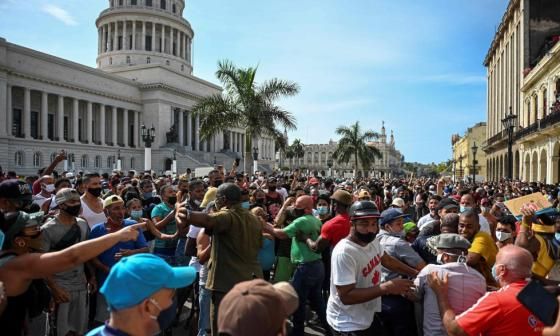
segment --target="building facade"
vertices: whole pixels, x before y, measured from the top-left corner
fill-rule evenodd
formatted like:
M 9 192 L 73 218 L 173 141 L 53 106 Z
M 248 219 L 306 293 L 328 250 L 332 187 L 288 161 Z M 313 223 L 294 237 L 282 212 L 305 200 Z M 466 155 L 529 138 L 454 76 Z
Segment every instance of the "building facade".
M 69 157 L 68 169 L 103 172 L 113 170 L 120 159 L 122 169 L 142 170 L 144 166 L 144 143 L 140 135 L 142 125 L 155 128 L 156 134 L 152 149 L 152 169 L 158 172 L 170 170 L 174 155 L 177 160 L 178 171 L 217 163 L 230 166 L 233 160 L 244 155 L 245 134 L 243 129 L 229 129 L 208 139 L 200 139 L 199 119 L 189 111 L 203 97 L 222 92 L 220 87 L 192 75 L 192 44 L 194 33 L 188 21 L 183 18 L 185 0 L 109 0 L 109 8 L 101 12 L 96 22 L 98 34 L 97 56 L 97 69 L 92 68 L 10 43 L 0 37 L 0 118 L 3 122 L 0 130 L 0 164 L 4 170 L 15 170 L 21 174 L 33 174 L 41 167 L 48 166 L 58 151 L 65 150 Z M 275 143 L 271 138 L 255 139 L 259 150 L 259 169 L 270 169 L 274 163 Z
M 336 149 L 338 143 L 332 140 L 325 144 L 308 144 L 304 145 L 304 157 L 300 158 L 284 159 L 290 168 L 302 167 L 311 170 L 323 171 L 328 172 L 329 168 L 329 163 L 332 163 L 331 172 L 335 175 L 341 176 L 345 173 L 352 173 L 354 168 L 353 159 L 346 163 L 339 163 L 332 159 L 332 154 Z M 396 149 L 393 131 L 390 132 L 390 136 L 388 141 L 385 127 L 383 122 L 379 141 L 370 142 L 368 145 L 376 147 L 382 154 L 382 159 L 376 159 L 374 164 L 370 168 L 369 176 L 380 177 L 392 177 L 400 174 L 404 156 Z
M 488 179 L 495 181 L 507 176 L 508 166 L 508 135 L 501 122 L 509 112 L 516 116 L 513 138 L 513 178 L 533 182 L 557 183 L 559 179 L 558 168 L 558 159 L 560 151 L 558 134 L 559 120 L 557 104 L 558 52 L 558 42 L 560 35 L 560 2 L 552 0 L 511 0 L 507 8 L 484 62 L 487 69 L 487 138 L 484 149 L 487 154 Z
M 486 141 L 486 130 L 487 126 L 486 122 L 480 122 L 468 129 L 462 137 L 457 134 L 452 136 L 453 159 L 453 175 L 456 180 L 464 180 L 470 177 L 474 174 L 480 178 L 487 179 L 486 164 L 486 153 L 481 149 L 481 145 Z M 476 157 L 473 156 L 473 147 L 477 147 Z M 476 164 L 473 166 L 473 160 L 476 160 Z

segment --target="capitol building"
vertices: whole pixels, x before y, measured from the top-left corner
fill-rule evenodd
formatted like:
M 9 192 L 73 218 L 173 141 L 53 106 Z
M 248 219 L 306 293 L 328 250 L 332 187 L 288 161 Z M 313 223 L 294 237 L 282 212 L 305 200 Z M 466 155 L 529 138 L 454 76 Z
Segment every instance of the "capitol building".
M 107 172 L 116 168 L 117 160 L 123 170 L 144 170 L 144 142 L 141 135 L 142 126 L 155 129 L 155 138 L 152 147 L 151 169 L 157 172 L 170 170 L 175 156 L 179 172 L 192 168 L 224 163 L 228 168 L 235 158 L 242 158 L 246 138 L 243 129 L 229 129 L 208 139 L 201 139 L 199 132 L 199 119 L 189 111 L 203 97 L 221 92 L 221 88 L 205 80 L 193 76 L 192 51 L 194 32 L 188 21 L 183 18 L 185 0 L 110 0 L 108 8 L 101 12 L 95 23 L 98 34 L 96 69 L 20 46 L 0 37 L 0 133 L 0 165 L 4 171 L 15 170 L 19 175 L 35 174 L 38 168 L 48 166 L 58 151 L 65 150 L 68 154 L 68 170 Z M 258 139 L 259 170 L 269 170 L 274 163 L 275 145 L 271 138 Z

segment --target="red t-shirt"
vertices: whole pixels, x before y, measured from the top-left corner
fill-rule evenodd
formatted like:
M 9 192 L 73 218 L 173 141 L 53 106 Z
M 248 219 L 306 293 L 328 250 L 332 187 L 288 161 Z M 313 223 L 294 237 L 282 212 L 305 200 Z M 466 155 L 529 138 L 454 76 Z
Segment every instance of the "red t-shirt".
M 527 283 L 526 281 L 519 281 L 508 285 L 495 292 L 489 292 L 478 300 L 476 304 L 457 317 L 456 320 L 460 327 L 469 335 L 505 336 L 518 335 L 528 336 L 533 335 L 541 335 L 544 326 L 542 322 L 529 312 L 517 299 L 517 295 Z
M 348 214 L 339 214 L 323 224 L 321 228 L 321 237 L 330 241 L 332 248 L 342 239 L 348 236 L 350 231 L 350 218 Z

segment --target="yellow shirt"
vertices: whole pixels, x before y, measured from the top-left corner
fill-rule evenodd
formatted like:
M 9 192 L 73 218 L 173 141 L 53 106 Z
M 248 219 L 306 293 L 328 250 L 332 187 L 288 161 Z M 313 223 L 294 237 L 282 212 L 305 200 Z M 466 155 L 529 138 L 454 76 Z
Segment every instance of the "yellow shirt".
M 496 284 L 491 271 L 493 265 L 494 265 L 498 251 L 498 249 L 494 241 L 490 235 L 485 232 L 479 231 L 474 237 L 470 249 L 467 251 L 470 252 L 480 254 L 482 258 L 478 264 L 473 267 L 478 271 L 484 276 L 486 280 L 488 285 L 496 286 Z
M 543 277 L 546 277 L 551 270 L 555 263 L 551 257 L 548 251 L 548 245 L 546 240 L 538 234 L 533 235 L 539 242 L 540 247 L 539 249 L 537 258 L 534 262 L 532 268 L 533 273 Z
M 205 194 L 204 198 L 200 206 L 204 209 L 210 202 L 215 200 L 217 191 L 217 188 L 213 187 L 209 187 Z

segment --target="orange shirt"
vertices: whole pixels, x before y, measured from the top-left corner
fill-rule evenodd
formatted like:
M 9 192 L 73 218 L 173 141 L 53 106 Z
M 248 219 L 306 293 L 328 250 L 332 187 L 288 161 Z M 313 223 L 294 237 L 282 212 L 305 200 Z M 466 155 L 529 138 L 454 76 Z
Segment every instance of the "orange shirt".
M 485 295 L 473 306 L 460 315 L 455 318 L 460 327 L 469 335 L 503 336 L 522 335 L 524 336 L 541 335 L 544 324 L 529 312 L 517 299 L 517 295 L 527 283 L 526 281 L 519 281 L 508 285 L 495 292 L 489 292 Z

